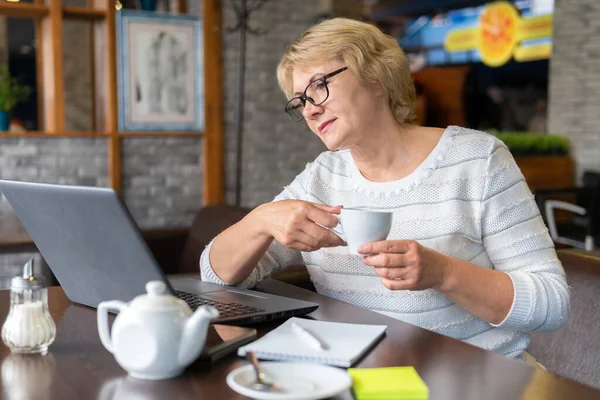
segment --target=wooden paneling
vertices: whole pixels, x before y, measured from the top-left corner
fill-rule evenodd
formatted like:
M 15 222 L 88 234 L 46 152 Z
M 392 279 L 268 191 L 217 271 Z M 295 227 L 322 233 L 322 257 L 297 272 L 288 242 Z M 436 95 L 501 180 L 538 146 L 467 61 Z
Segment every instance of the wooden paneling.
M 445 128 L 449 125 L 465 126 L 465 120 L 462 97 L 463 93 L 465 78 L 470 66 L 455 66 L 433 67 L 426 68 L 413 74 L 414 81 L 422 87 L 426 105 L 426 123 Z
M 62 64 L 63 60 L 62 37 L 62 13 L 60 0 L 48 0 L 49 8 L 49 13 L 48 17 L 42 19 L 41 26 L 41 42 L 43 63 L 42 66 L 42 74 L 44 85 L 44 124 L 45 130 L 49 133 L 55 133 L 60 131 L 64 131 L 64 93 L 63 70 Z
M 52 132 L 51 137 L 105 137 L 109 134 L 105 133 L 96 131 L 78 131 L 63 131 L 61 132 Z M 49 133 L 45 131 L 27 131 L 23 132 L 0 132 L 0 137 L 49 137 Z
M 66 19 L 73 19 L 95 21 L 102 21 L 105 17 L 105 11 L 100 9 L 96 9 L 81 7 L 63 7 L 63 17 Z
M 204 205 L 223 203 L 224 194 L 223 185 L 223 131 L 222 122 L 223 118 L 222 97 L 222 62 L 221 23 L 221 0 L 204 0 L 203 4 L 205 79 L 205 107 L 206 123 L 204 147 Z
M 205 137 L 207 133 L 197 132 L 199 133 L 193 132 L 123 132 L 118 135 L 122 137 L 162 137 L 166 136 L 173 137 Z
M 177 0 L 177 12 L 180 14 L 187 14 L 188 10 L 188 4 L 186 0 Z
M 107 97 L 108 103 L 106 106 L 106 126 L 111 135 L 109 141 L 109 169 L 110 183 L 112 188 L 120 194 L 122 188 L 121 165 L 121 139 L 118 135 L 118 108 L 116 58 L 116 21 L 115 10 L 112 2 L 107 0 L 107 4 L 105 24 L 106 24 L 107 63 L 106 67 L 108 84 Z
M 37 100 L 38 112 L 37 114 L 38 128 L 41 132 L 46 130 L 44 117 L 45 113 L 44 90 L 43 54 L 43 46 L 39 45 L 35 48 L 36 54 L 36 77 L 37 85 L 36 89 L 37 93 Z M 42 44 L 43 20 L 41 17 L 35 19 L 35 39 L 37 44 Z
M 574 185 L 574 163 L 572 158 L 568 156 L 529 156 L 527 157 L 514 157 L 517 164 L 521 170 L 528 184 L 532 191 L 539 189 L 546 189 L 570 187 Z
M 107 53 L 104 59 L 106 60 L 107 82 L 107 96 L 106 117 L 106 126 L 107 130 L 116 136 L 118 129 L 118 117 L 117 113 L 118 107 L 117 84 L 116 57 L 116 19 L 115 10 L 110 0 L 104 0 L 108 3 L 105 23 L 106 47 Z
M 48 15 L 49 11 L 49 7 L 44 4 L 38 3 L 31 4 L 19 2 L 18 3 L 1 1 L 0 4 L 0 15 L 11 17 L 20 18 L 35 18 L 44 16 Z

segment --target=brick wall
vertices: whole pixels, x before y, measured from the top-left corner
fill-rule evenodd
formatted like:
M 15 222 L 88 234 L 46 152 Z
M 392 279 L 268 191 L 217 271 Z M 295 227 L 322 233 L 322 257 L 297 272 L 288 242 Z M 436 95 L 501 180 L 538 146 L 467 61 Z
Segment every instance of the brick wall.
M 283 111 L 286 100 L 277 84 L 275 70 L 281 56 L 287 45 L 318 20 L 320 10 L 318 0 L 298 1 L 268 1 L 263 7 L 251 15 L 250 25 L 256 28 L 261 27 L 269 32 L 263 36 L 248 35 L 247 39 L 244 108 L 242 177 L 241 205 L 252 207 L 271 200 L 317 155 L 324 150 L 324 146 L 308 129 L 305 123 L 296 123 Z M 235 166 L 237 89 L 239 37 L 237 32 L 223 32 L 224 100 L 224 123 L 226 154 L 226 201 L 233 204 L 235 197 Z M 223 2 L 223 22 L 230 26 L 235 25 L 235 17 L 227 2 Z
M 600 66 L 600 3 L 596 0 L 556 0 L 555 5 L 553 35 L 553 53 L 550 64 L 548 125 L 550 132 L 567 136 L 572 142 L 572 154 L 576 162 L 578 178 L 584 169 L 600 170 L 600 114 L 597 109 L 600 102 L 600 83 L 598 71 Z
M 200 138 L 159 137 L 155 138 L 128 138 L 122 142 L 122 151 L 123 197 L 133 217 L 142 228 L 165 227 L 184 227 L 190 225 L 196 212 L 202 204 L 203 171 L 202 166 L 202 143 Z

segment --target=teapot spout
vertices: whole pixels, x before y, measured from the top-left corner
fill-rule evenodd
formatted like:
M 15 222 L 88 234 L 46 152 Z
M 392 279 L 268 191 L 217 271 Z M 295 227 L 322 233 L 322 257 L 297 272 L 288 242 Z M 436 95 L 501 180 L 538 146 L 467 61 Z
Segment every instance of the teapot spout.
M 186 366 L 190 364 L 200 355 L 206 340 L 209 325 L 211 320 L 219 316 L 219 312 L 213 307 L 204 305 L 198 308 L 189 318 L 185 323 L 183 330 L 181 345 L 179 351 L 179 365 Z

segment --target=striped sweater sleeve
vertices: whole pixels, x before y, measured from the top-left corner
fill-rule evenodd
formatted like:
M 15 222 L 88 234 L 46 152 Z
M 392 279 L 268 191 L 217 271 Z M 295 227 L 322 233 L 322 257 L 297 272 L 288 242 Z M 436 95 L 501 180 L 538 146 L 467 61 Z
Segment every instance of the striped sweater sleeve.
M 302 256 L 300 251 L 290 249 L 274 239 L 267 251 L 247 278 L 236 286 L 247 288 L 252 287 L 257 283 L 264 279 L 268 278 L 272 273 L 280 271 L 288 266 L 298 264 L 302 262 Z M 306 169 L 295 178 L 280 194 L 275 197 L 273 201 L 278 201 L 291 199 L 306 200 L 306 189 L 310 175 L 311 164 L 308 164 Z M 228 285 L 225 281 L 221 280 L 215 273 L 211 265 L 209 256 L 214 238 L 205 249 L 200 258 L 200 268 L 202 280 L 223 285 Z
M 551 239 L 526 181 L 509 151 L 502 142 L 496 141 L 487 162 L 486 181 L 482 199 L 482 211 L 481 226 L 483 242 L 495 270 L 506 272 L 512 280 L 514 291 L 514 299 L 510 310 L 504 321 L 495 326 L 525 332 L 550 330 L 557 329 L 567 322 L 569 307 L 569 292 L 563 267 L 558 259 Z

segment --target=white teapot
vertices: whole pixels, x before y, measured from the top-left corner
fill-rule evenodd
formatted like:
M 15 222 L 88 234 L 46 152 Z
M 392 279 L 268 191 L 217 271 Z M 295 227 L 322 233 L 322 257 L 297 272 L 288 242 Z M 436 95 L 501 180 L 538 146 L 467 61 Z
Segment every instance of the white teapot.
M 146 284 L 147 294 L 138 296 L 129 303 L 115 300 L 102 302 L 98 306 L 97 317 L 99 336 L 105 348 L 115 355 L 116 361 L 134 378 L 150 380 L 167 379 L 178 375 L 199 356 L 205 343 L 210 321 L 219 315 L 215 308 L 208 306 L 199 307 L 193 314 L 187 303 L 165 292 L 165 284 L 160 281 L 151 281 Z M 112 339 L 108 323 L 108 309 L 119 311 L 112 328 Z

